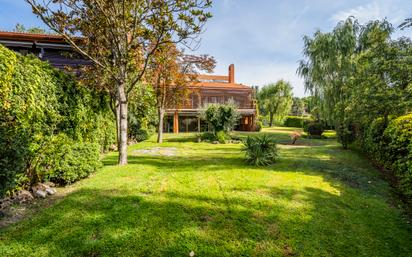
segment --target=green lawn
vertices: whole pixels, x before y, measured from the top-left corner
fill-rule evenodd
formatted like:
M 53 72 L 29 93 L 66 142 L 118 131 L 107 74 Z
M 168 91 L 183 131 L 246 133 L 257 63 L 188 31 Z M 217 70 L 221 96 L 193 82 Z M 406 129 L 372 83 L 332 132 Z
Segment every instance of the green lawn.
M 388 186 L 366 160 L 351 151 L 342 150 L 334 139 L 320 140 L 301 139 L 296 146 L 280 144 L 280 161 L 268 169 L 245 166 L 239 144 L 216 145 L 207 143 L 195 143 L 194 134 L 177 135 L 166 135 L 166 142 L 161 147 L 176 148 L 173 156 L 155 156 L 142 153 L 136 149 L 148 149 L 159 146 L 152 141 L 130 147 L 129 165 L 125 167 L 115 167 L 116 153 L 110 154 L 104 158 L 105 167 L 90 178 L 75 184 L 69 194 L 52 205 L 29 218 L 0 231 L 0 256 L 188 256 L 191 251 L 200 256 L 412 256 L 412 228 L 391 203 Z M 294 129 L 282 128 L 265 129 L 281 143 L 289 141 L 288 134 Z

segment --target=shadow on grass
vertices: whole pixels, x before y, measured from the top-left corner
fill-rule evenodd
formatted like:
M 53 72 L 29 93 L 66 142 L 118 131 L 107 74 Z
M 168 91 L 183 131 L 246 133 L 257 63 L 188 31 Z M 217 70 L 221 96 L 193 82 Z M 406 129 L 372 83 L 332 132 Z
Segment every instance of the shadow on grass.
M 116 190 L 82 189 L 73 193 L 61 202 L 32 219 L 2 231 L 0 249 L 7 256 L 187 256 L 191 250 L 198 256 L 283 256 L 304 255 L 323 256 L 327 255 L 342 256 L 383 256 L 387 255 L 406 256 L 411 250 L 411 240 L 405 232 L 395 227 L 388 227 L 380 215 L 369 215 L 370 210 L 357 208 L 359 203 L 347 201 L 344 193 L 339 196 L 314 188 L 295 190 L 287 188 L 267 188 L 260 199 L 232 196 L 228 190 L 226 199 L 200 195 L 187 195 L 176 192 L 167 192 L 154 195 L 142 195 L 129 191 Z M 368 199 L 363 199 L 361 203 L 367 204 Z
M 128 161 L 129 165 L 140 165 L 153 167 L 160 171 L 204 173 L 207 172 L 221 172 L 246 170 L 255 171 L 298 172 L 308 175 L 321 176 L 327 181 L 333 185 L 339 187 L 343 184 L 349 187 L 360 190 L 364 193 L 388 197 L 388 187 L 385 182 L 377 177 L 371 177 L 371 171 L 377 175 L 378 173 L 373 171 L 373 167 L 364 163 L 354 163 L 353 159 L 346 160 L 340 155 L 347 154 L 347 151 L 342 150 L 337 146 L 326 148 L 319 146 L 311 146 L 309 152 L 307 147 L 297 147 L 293 146 L 282 151 L 278 162 L 273 165 L 266 167 L 257 167 L 246 164 L 243 155 L 237 147 L 226 147 L 223 149 L 211 150 L 206 154 L 197 154 L 193 153 L 189 156 L 153 156 L 149 155 L 129 156 Z M 117 156 L 110 156 L 103 160 L 104 165 L 109 166 L 117 165 Z M 226 155 L 226 152 L 232 152 L 237 154 Z M 334 156 L 340 156 L 336 159 Z M 362 158 L 358 161 L 362 162 Z

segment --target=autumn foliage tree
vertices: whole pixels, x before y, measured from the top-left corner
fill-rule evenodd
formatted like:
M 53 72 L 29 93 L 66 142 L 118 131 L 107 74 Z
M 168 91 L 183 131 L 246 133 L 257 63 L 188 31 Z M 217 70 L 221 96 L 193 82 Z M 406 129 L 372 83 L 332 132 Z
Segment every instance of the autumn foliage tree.
M 197 82 L 197 77 L 198 71 L 202 70 L 208 72 L 212 72 L 215 66 L 215 60 L 211 57 L 207 55 L 196 56 L 194 55 L 186 55 L 182 50 L 178 49 L 176 45 L 172 43 L 168 43 L 158 47 L 154 54 L 152 59 L 149 64 L 147 75 L 147 81 L 153 88 L 156 99 L 156 105 L 158 113 L 158 134 L 157 143 L 163 143 L 163 122 L 166 109 L 177 109 L 184 105 L 188 94 L 190 85 Z
M 64 37 L 67 42 L 79 53 L 92 62 L 93 66 L 89 71 L 99 75 L 95 79 L 104 79 L 104 83 L 100 83 L 113 97 L 115 104 L 118 127 L 119 165 L 127 164 L 127 157 L 128 95 L 138 83 L 142 82 L 150 60 L 158 47 L 167 43 L 182 44 L 189 47 L 196 47 L 197 38 L 204 25 L 211 15 L 207 10 L 211 7 L 211 0 L 64 0 L 25 0 L 31 6 L 34 13 L 38 15 L 50 29 Z

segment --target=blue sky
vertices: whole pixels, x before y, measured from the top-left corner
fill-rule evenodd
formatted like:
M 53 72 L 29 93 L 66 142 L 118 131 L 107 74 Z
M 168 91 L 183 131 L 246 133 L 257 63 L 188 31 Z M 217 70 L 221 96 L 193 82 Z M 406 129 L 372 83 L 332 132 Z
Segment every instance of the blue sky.
M 196 53 L 205 53 L 214 56 L 218 62 L 215 73 L 226 74 L 229 63 L 234 63 L 236 67 L 236 81 L 244 84 L 260 86 L 283 78 L 291 82 L 296 96 L 304 96 L 303 80 L 296 75 L 297 63 L 302 57 L 302 35 L 311 35 L 318 29 L 325 31 L 331 30 L 337 22 L 351 15 L 356 16 L 362 23 L 372 19 L 381 19 L 386 18 L 396 26 L 400 24 L 405 18 L 412 17 L 412 0 L 375 0 L 371 1 L 363 0 L 260 0 L 215 0 L 214 6 L 212 10 L 214 17 L 208 22 L 206 30 L 202 36 L 202 43 Z M 35 26 L 41 26 L 41 22 L 32 14 L 31 10 L 23 0 L 0 0 L 0 30 L 12 30 L 16 23 L 23 23 L 26 27 Z M 412 37 L 412 29 L 397 32 L 395 36 L 405 36 Z

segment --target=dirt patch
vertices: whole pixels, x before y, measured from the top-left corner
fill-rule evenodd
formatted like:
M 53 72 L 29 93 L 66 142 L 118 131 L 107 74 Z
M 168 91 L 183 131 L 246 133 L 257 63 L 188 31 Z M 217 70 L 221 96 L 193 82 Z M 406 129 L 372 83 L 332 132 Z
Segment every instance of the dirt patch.
M 42 198 L 36 198 L 29 203 L 13 204 L 1 210 L 4 215 L 0 220 L 0 228 L 3 228 L 18 222 L 27 218 L 38 212 L 51 206 L 62 199 L 67 195 L 75 190 L 74 186 L 70 186 L 63 188 L 58 188 L 57 193 L 44 199 Z
M 145 149 L 134 150 L 133 153 L 133 154 L 137 155 L 141 155 L 160 156 L 176 156 L 177 152 L 177 148 L 173 147 L 153 147 L 155 148 Z

